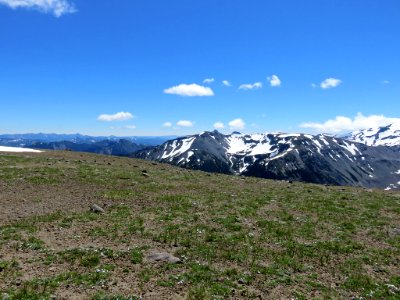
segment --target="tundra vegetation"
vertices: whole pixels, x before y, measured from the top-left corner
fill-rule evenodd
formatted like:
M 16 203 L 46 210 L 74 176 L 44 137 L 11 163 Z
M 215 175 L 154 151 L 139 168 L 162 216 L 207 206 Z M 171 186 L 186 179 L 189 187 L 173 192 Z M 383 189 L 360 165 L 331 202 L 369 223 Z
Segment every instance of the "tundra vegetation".
M 49 152 L 35 154 L 0 154 L 0 299 L 66 299 L 73 298 L 96 299 L 278 299 L 400 299 L 400 193 L 393 191 L 369 190 L 358 188 L 326 186 L 214 174 L 177 168 L 172 166 L 134 159 L 67 152 Z M 180 264 L 148 260 L 148 254 L 153 251 L 166 252 L 180 259 Z M 89 209 L 95 203 L 106 211 L 98 214 Z

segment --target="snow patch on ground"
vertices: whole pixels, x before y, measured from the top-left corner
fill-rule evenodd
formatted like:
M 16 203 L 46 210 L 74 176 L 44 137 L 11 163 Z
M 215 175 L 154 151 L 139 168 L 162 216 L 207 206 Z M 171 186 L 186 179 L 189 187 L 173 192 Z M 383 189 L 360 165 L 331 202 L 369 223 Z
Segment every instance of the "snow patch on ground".
M 400 186 L 400 181 L 398 182 L 396 183 L 398 184 L 391 184 L 386 188 L 385 189 L 386 191 L 394 189 L 397 189 L 398 187 L 399 184 Z
M 33 153 L 39 153 L 43 152 L 43 151 L 27 148 L 14 147 L 10 147 L 0 146 L 0 152 L 11 152 L 22 153 L 26 152 Z

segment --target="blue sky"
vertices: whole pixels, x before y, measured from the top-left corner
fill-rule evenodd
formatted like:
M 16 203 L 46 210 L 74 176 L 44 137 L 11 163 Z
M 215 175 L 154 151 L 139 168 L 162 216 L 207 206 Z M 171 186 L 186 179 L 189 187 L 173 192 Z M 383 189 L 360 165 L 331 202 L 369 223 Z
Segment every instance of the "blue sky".
M 76 132 L 97 135 L 181 135 L 217 128 L 225 133 L 234 130 L 245 132 L 283 131 L 290 132 L 340 132 L 397 121 L 400 116 L 400 0 L 277 1 L 261 0 L 196 0 L 120 0 L 116 1 L 80 0 L 27 0 L 22 3 L 15 0 L 0 0 L 0 133 L 45 132 L 70 133 Z

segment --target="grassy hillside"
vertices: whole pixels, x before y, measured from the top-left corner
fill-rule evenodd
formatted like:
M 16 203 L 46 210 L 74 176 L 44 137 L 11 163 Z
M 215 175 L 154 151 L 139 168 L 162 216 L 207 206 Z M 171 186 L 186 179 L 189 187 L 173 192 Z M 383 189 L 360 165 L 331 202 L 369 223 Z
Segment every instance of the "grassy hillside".
M 0 299 L 75 299 L 226 299 L 324 299 L 328 298 L 343 299 L 400 299 L 400 193 L 283 182 L 196 172 L 139 160 L 66 152 L 47 152 L 38 154 L 0 154 Z M 181 259 L 181 263 L 175 264 L 151 261 L 147 255 L 154 251 L 166 252 Z M 106 209 L 104 214 L 89 211 L 90 206 L 95 203 Z

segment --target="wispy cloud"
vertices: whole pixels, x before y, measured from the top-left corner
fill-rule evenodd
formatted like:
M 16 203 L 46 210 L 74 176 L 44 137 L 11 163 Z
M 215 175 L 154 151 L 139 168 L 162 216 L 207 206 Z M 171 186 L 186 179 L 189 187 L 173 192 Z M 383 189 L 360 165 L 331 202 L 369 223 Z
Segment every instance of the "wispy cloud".
M 166 94 L 170 94 L 189 97 L 198 96 L 213 96 L 214 94 L 213 90 L 211 88 L 202 86 L 197 84 L 180 84 L 180 85 L 169 88 L 164 90 L 165 95 Z
M 231 83 L 227 80 L 223 80 L 222 83 L 223 86 L 230 87 L 231 85 Z
M 126 128 L 129 129 L 136 129 L 137 128 L 136 125 L 127 125 Z
M 320 87 L 323 89 L 327 89 L 334 88 L 340 85 L 343 82 L 339 79 L 333 78 L 328 78 L 321 82 Z
M 216 129 L 224 129 L 225 127 L 224 123 L 223 123 L 219 121 L 215 123 L 214 123 L 213 127 Z
M 238 119 L 235 119 L 229 122 L 230 129 L 233 130 L 240 130 L 245 128 L 245 122 L 240 118 L 236 118 Z
M 178 121 L 176 125 L 182 127 L 193 127 L 194 125 L 195 124 L 191 121 L 185 120 L 181 120 L 179 121 Z
M 271 87 L 277 87 L 281 86 L 281 82 L 280 78 L 276 75 L 271 75 L 273 76 L 267 77 L 267 79 Z
M 213 78 L 207 78 L 203 80 L 203 83 L 206 84 L 210 84 L 214 82 L 216 80 Z
M 163 127 L 172 127 L 172 123 L 170 122 L 164 122 L 163 125 Z
M 390 81 L 388 80 L 384 80 L 383 79 L 382 84 L 386 84 L 384 85 L 389 84 L 390 84 Z
M 119 112 L 115 114 L 101 114 L 97 119 L 100 121 L 110 122 L 115 121 L 125 121 L 134 118 L 134 116 L 129 112 Z
M 370 128 L 374 127 L 385 126 L 394 123 L 400 122 L 400 118 L 390 118 L 383 115 L 375 115 L 365 116 L 361 113 L 358 113 L 353 119 L 343 116 L 338 116 L 334 119 L 331 119 L 321 123 L 310 122 L 301 124 L 300 127 L 313 129 L 315 131 L 321 133 L 333 133 L 335 134 L 344 132 Z
M 260 89 L 263 86 L 261 82 L 255 82 L 257 83 L 249 84 L 243 84 L 239 86 L 239 89 L 246 90 Z
M 65 0 L 0 0 L 0 4 L 5 5 L 13 9 L 21 8 L 30 9 L 34 9 L 40 11 L 44 13 L 51 13 L 58 17 L 69 13 L 73 13 L 77 11 L 73 3 L 69 1 Z

